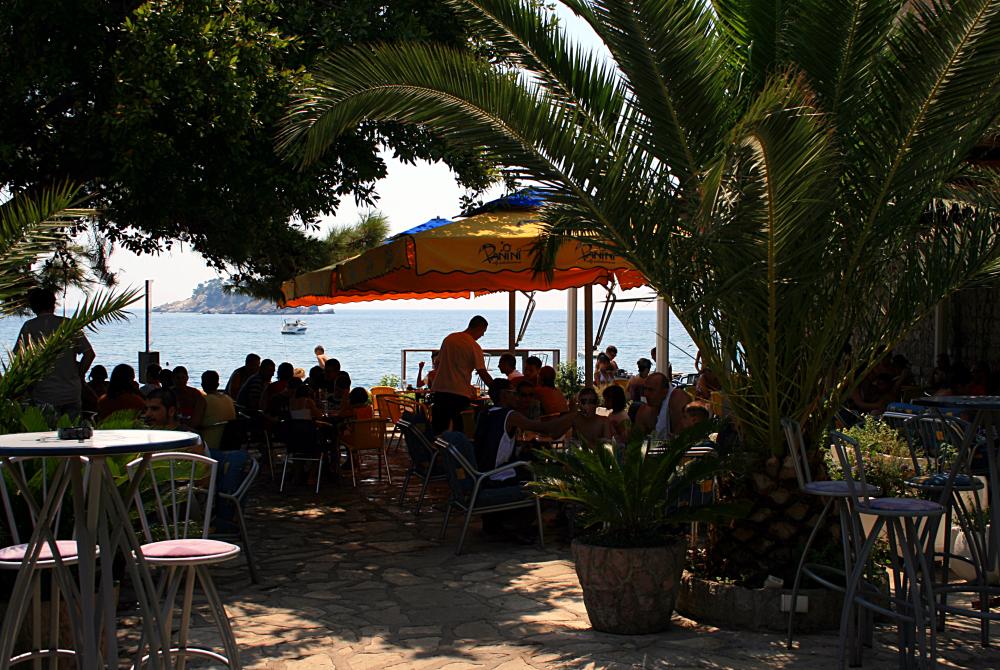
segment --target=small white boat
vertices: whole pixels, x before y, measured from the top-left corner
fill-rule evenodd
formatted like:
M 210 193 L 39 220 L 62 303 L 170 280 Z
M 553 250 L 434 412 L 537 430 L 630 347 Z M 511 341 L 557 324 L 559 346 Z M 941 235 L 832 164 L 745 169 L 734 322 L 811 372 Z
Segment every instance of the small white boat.
M 298 318 L 294 320 L 286 320 L 281 329 L 281 334 L 305 334 L 307 327 L 306 323 Z

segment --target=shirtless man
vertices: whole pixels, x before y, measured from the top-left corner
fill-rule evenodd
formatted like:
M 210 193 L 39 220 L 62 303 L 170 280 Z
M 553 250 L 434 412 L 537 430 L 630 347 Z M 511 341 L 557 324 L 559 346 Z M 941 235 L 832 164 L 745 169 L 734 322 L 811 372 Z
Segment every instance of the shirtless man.
M 645 358 L 640 358 L 636 362 L 638 373 L 629 379 L 626 389 L 626 394 L 629 401 L 636 402 L 640 402 L 644 392 L 643 387 L 646 379 L 650 373 L 652 368 L 652 360 Z
M 317 345 L 314 350 L 318 365 L 321 368 L 325 368 L 327 360 L 324 347 L 321 345 Z
M 578 412 L 569 414 L 573 417 L 573 436 L 585 446 L 593 449 L 599 447 L 603 442 L 612 440 L 611 427 L 607 417 L 598 415 L 596 410 L 599 404 L 598 394 L 594 388 L 587 387 L 580 390 L 577 396 Z
M 671 382 L 670 371 L 668 367 L 667 374 L 656 372 L 648 375 L 643 386 L 646 402 L 637 412 L 635 424 L 643 435 L 654 434 L 659 439 L 669 439 L 678 432 L 684 424 L 684 409 L 690 399 L 686 393 L 676 391 Z

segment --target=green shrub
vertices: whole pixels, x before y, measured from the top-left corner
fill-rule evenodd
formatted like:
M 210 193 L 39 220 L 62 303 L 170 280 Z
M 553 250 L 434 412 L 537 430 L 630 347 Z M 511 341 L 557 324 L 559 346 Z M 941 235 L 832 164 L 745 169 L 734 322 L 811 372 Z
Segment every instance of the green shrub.
M 864 423 L 842 431 L 847 436 L 858 441 L 863 458 L 867 483 L 877 486 L 881 489 L 881 497 L 903 497 L 913 492 L 904 486 L 905 480 L 914 474 L 909 447 L 904 437 L 895 429 L 880 419 L 869 417 Z M 826 463 L 831 479 L 839 480 L 843 479 L 843 472 L 836 454 L 830 449 L 825 454 Z M 853 464 L 853 452 L 847 453 Z

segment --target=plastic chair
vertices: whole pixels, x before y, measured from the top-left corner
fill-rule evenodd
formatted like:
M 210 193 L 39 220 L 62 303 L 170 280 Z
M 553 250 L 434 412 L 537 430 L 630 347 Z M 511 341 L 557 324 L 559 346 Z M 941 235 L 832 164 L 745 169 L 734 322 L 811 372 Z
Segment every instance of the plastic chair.
M 544 540 L 540 501 L 537 497 L 520 486 L 508 486 L 493 488 L 484 486 L 484 482 L 495 474 L 514 470 L 519 467 L 526 467 L 528 463 L 521 461 L 510 463 L 489 471 L 481 472 L 473 464 L 475 459 L 473 446 L 462 433 L 450 431 L 437 438 L 435 445 L 445 453 L 445 462 L 451 494 L 446 508 L 439 539 L 445 538 L 452 508 L 456 507 L 466 513 L 455 555 L 461 554 L 469 525 L 473 515 L 535 506 L 539 536 L 539 547 L 544 549 Z
M 380 417 L 385 419 L 391 427 L 392 433 L 389 439 L 389 446 L 398 448 L 399 444 L 402 439 L 402 433 L 397 427 L 398 423 L 405 413 L 417 414 L 417 403 L 415 399 L 398 394 L 383 394 L 377 397 Z
M 249 457 L 246 464 L 243 468 L 244 476 L 237 488 L 231 492 L 219 490 L 217 494 L 220 501 L 227 503 L 234 508 L 238 535 L 247 563 L 252 583 L 256 584 L 260 583 L 259 574 L 253 556 L 243 509 L 243 501 L 259 473 L 260 467 L 259 463 L 254 457 Z
M 378 400 L 380 396 L 387 395 L 393 395 L 397 393 L 397 391 L 394 387 L 388 386 L 374 386 L 369 391 L 369 393 L 376 416 L 381 416 L 381 406 Z
M 917 667 L 933 668 L 936 664 L 936 606 L 933 579 L 933 550 L 937 527 L 946 509 L 936 502 L 910 498 L 873 498 L 866 483 L 863 457 L 858 442 L 840 432 L 831 431 L 832 446 L 841 464 L 845 479 L 851 489 L 851 496 L 847 499 L 854 521 L 851 526 L 854 533 L 853 546 L 860 546 L 847 585 L 841 618 L 839 659 L 841 667 L 845 666 L 848 641 L 854 639 L 853 664 L 860 663 L 860 648 L 850 630 L 853 623 L 852 609 L 857 605 L 891 618 L 897 622 L 898 645 L 901 666 L 910 666 L 915 659 Z M 859 594 L 863 574 L 874 546 L 883 529 L 887 530 L 893 587 L 889 600 L 890 609 Z M 863 541 L 858 531 L 861 526 L 860 514 L 875 516 L 875 524 Z
M 852 539 L 849 530 L 853 520 L 845 501 L 855 489 L 845 481 L 813 481 L 809 454 L 803 439 L 800 422 L 782 417 L 781 422 L 800 491 L 807 495 L 819 497 L 824 501 L 823 508 L 804 546 L 794 577 L 791 600 L 792 605 L 789 609 L 787 647 L 793 649 L 794 621 L 802 575 L 806 576 L 828 589 L 844 593 L 844 587 L 831 581 L 824 574 L 846 576 L 852 569 Z M 810 549 L 832 507 L 838 513 L 844 566 L 844 570 L 806 562 Z M 868 495 L 878 495 L 879 489 L 874 486 L 865 486 Z
M 385 469 L 388 482 L 391 486 L 391 477 L 386 450 L 385 429 L 386 425 L 384 419 L 374 418 L 375 419 L 354 420 L 347 424 L 345 433 L 341 435 L 340 443 L 347 450 L 350 461 L 353 486 L 357 486 L 355 455 L 367 451 L 377 451 L 379 458 L 378 475 L 381 480 L 381 464 L 385 462 Z
M 415 514 L 419 514 L 426 491 L 431 481 L 447 481 L 447 471 L 439 460 L 439 451 L 427 437 L 424 431 L 426 423 L 418 422 L 416 415 L 408 414 L 396 423 L 399 428 L 407 447 L 411 462 L 405 474 L 398 504 L 403 507 L 411 478 L 415 476 L 421 480 L 421 486 L 416 505 Z
M 217 461 L 208 457 L 190 453 L 166 452 L 152 455 L 136 493 L 136 502 L 145 542 L 140 549 L 147 564 L 153 568 L 163 568 L 165 572 L 158 594 L 163 608 L 162 619 L 167 634 L 173 630 L 173 612 L 178 592 L 183 582 L 184 590 L 176 646 L 171 645 L 170 654 L 177 657 L 176 667 L 183 669 L 189 655 L 223 663 L 232 670 L 241 668 L 239 653 L 226 612 L 207 567 L 229 560 L 240 554 L 240 546 L 208 538 L 217 474 Z M 206 648 L 189 646 L 188 635 L 196 583 L 200 584 L 223 644 L 225 655 Z M 141 463 L 141 458 L 128 463 L 129 477 L 134 478 Z M 136 659 L 135 666 L 141 666 L 148 658 Z
M 320 434 L 316 421 L 309 419 L 290 419 L 280 423 L 280 431 L 284 438 L 286 446 L 281 478 L 279 485 L 279 492 L 283 492 L 288 465 L 296 461 L 311 462 L 316 462 L 318 466 L 316 480 L 315 493 L 319 492 L 323 468 L 325 445 Z
M 77 542 L 72 539 L 61 539 L 62 504 L 71 497 L 65 492 L 70 482 L 66 472 L 56 477 L 59 460 L 36 457 L 13 457 L 0 461 L 0 496 L 3 502 L 5 517 L 13 544 L 0 549 L 0 570 L 18 571 L 27 558 L 28 543 L 22 543 L 18 525 L 18 516 L 24 517 L 25 512 L 33 533 L 42 530 L 46 544 L 41 547 L 35 566 L 39 570 L 49 570 L 60 566 L 71 566 L 78 563 Z M 41 659 L 48 659 L 49 667 L 57 667 L 57 658 L 76 658 L 75 650 L 59 647 L 61 599 L 60 580 L 54 577 L 49 580 L 51 584 L 48 627 L 48 647 L 42 647 L 42 626 L 41 571 L 36 571 L 32 580 L 31 650 L 12 656 L 10 666 L 31 660 L 39 667 Z M 55 499 L 60 501 L 51 526 L 44 530 L 38 528 L 38 520 L 51 486 L 59 487 L 64 491 Z M 35 482 L 40 486 L 38 500 L 20 487 L 12 493 L 8 488 L 8 478 L 26 483 Z M 84 487 L 88 479 L 89 463 L 84 458 Z M 23 500 L 26 509 L 18 510 L 14 500 Z M 6 470 L 16 468 L 18 477 L 11 477 Z

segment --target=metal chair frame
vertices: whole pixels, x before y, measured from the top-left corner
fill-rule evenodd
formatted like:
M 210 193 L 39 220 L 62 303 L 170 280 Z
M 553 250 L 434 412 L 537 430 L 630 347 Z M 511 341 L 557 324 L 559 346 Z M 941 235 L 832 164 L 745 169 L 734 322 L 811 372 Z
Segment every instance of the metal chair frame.
M 456 507 L 465 512 L 464 522 L 455 555 L 460 555 L 464 546 L 465 539 L 473 514 L 482 514 L 534 506 L 536 511 L 540 549 L 544 549 L 544 535 L 540 502 L 537 496 L 531 495 L 523 499 L 506 503 L 486 506 L 477 504 L 479 494 L 483 489 L 483 483 L 494 474 L 515 470 L 519 467 L 528 467 L 528 463 L 524 461 L 513 462 L 488 471 L 482 472 L 476 469 L 454 444 L 443 436 L 436 439 L 435 445 L 446 454 L 446 462 L 450 459 L 449 467 L 455 472 L 461 471 L 463 476 L 468 476 L 474 479 L 473 489 L 467 497 L 453 485 L 443 520 L 439 539 L 443 540 L 446 534 L 452 508 Z
M 288 464 L 296 461 L 313 462 L 318 462 L 315 491 L 318 495 L 323 469 L 325 446 L 321 442 L 318 428 L 314 419 L 289 419 L 282 423 L 289 429 L 286 440 L 282 471 L 279 486 L 279 492 L 283 492 L 286 478 Z M 317 455 L 295 455 L 295 451 L 303 445 L 293 444 L 296 436 L 295 426 L 311 426 L 310 438 L 312 442 L 311 451 L 315 451 Z
M 235 507 L 237 521 L 238 533 L 253 584 L 259 584 L 260 582 L 258 570 L 253 555 L 243 508 L 243 501 L 247 493 L 258 476 L 260 469 L 260 465 L 256 458 L 250 457 L 250 467 L 239 487 L 233 493 L 218 492 L 218 497 L 231 503 Z
M 413 439 L 416 449 L 426 451 L 428 458 L 422 468 L 411 456 L 411 463 L 405 474 L 399 499 L 399 505 L 403 507 L 411 478 L 415 475 L 421 480 L 421 486 L 414 513 L 418 516 L 430 481 L 447 481 L 447 472 L 434 473 L 439 457 L 440 452 L 436 447 L 416 425 L 406 419 L 400 419 L 397 423 L 404 440 L 408 442 L 408 451 L 410 448 L 409 441 Z
M 979 493 L 985 489 L 985 484 L 972 474 L 974 430 L 971 424 L 959 418 L 942 414 L 934 408 L 922 415 L 912 417 L 909 423 L 917 437 L 911 444 L 911 453 L 916 475 L 905 482 L 908 486 L 928 496 L 936 496 L 944 509 L 944 550 L 934 554 L 941 559 L 941 576 L 934 586 L 939 597 L 938 610 L 938 629 L 943 631 L 948 613 L 969 616 L 969 608 L 947 603 L 949 595 L 960 593 L 981 593 L 979 610 L 976 614 L 980 620 L 981 644 L 988 646 L 990 621 L 1000 620 L 1000 613 L 992 613 L 988 602 L 999 592 L 1000 588 L 989 585 L 987 523 L 985 511 Z M 972 583 L 950 583 L 950 568 L 952 559 L 971 565 L 976 574 Z M 954 554 L 951 545 L 951 529 L 953 520 L 957 521 L 969 549 L 970 557 Z M 946 443 L 956 448 L 955 461 L 947 472 L 941 460 L 941 448 Z
M 852 540 L 855 546 L 860 546 L 853 569 L 848 579 L 840 625 L 840 666 L 845 665 L 848 642 L 855 638 L 850 633 L 855 620 L 850 611 L 857 605 L 896 620 L 900 663 L 904 667 L 936 668 L 936 603 L 933 579 L 933 544 L 937 526 L 946 509 L 938 503 L 908 498 L 872 498 L 865 477 L 863 457 L 858 442 L 840 432 L 831 431 L 832 446 L 842 466 L 845 479 L 852 488 L 852 496 L 846 500 L 856 521 L 850 526 L 856 535 Z M 890 609 L 866 598 L 858 592 L 864 569 L 883 528 L 887 530 L 893 579 L 893 589 L 889 601 Z M 875 517 L 874 526 L 864 539 L 858 533 L 861 513 Z M 860 663 L 860 649 L 855 641 L 854 664 Z
M 354 420 L 348 423 L 351 438 L 346 440 L 343 434 L 339 443 L 347 450 L 350 461 L 353 486 L 357 486 L 356 468 L 354 454 L 366 451 L 376 451 L 379 457 L 378 476 L 381 480 L 381 468 L 384 461 L 386 475 L 389 485 L 392 483 L 386 449 L 385 428 L 385 420 L 380 418 Z
M 794 623 L 802 577 L 806 576 L 825 588 L 844 593 L 845 587 L 832 581 L 825 575 L 847 577 L 853 565 L 853 553 L 857 547 L 852 542 L 851 525 L 855 522 L 844 500 L 853 492 L 847 482 L 833 481 L 813 482 L 808 452 L 803 439 L 800 422 L 782 417 L 781 421 L 800 491 L 805 494 L 822 498 L 824 502 L 822 510 L 805 544 L 795 572 L 788 618 L 788 631 L 786 644 L 789 649 L 793 649 Z M 810 549 L 832 508 L 839 517 L 841 545 L 845 570 L 806 562 Z M 871 487 L 874 494 L 878 493 L 877 487 Z

